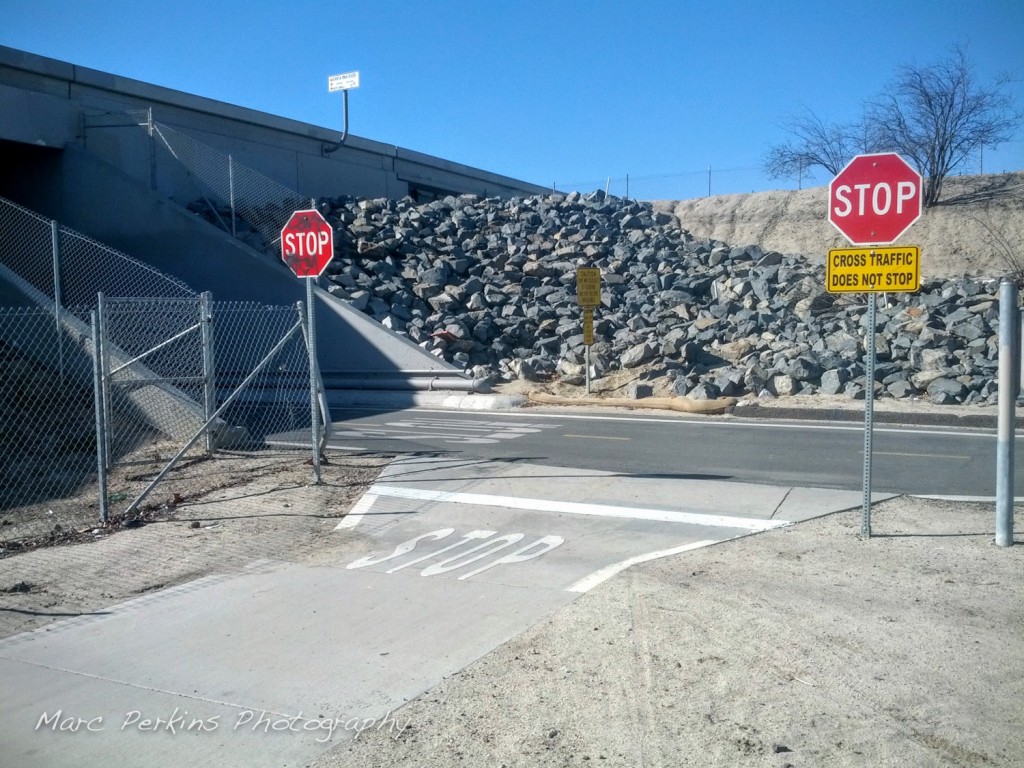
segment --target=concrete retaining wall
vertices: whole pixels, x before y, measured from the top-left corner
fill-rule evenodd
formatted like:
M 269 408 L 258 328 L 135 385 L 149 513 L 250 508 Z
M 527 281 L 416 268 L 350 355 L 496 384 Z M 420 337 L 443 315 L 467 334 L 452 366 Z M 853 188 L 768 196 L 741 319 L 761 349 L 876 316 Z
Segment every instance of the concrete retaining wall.
M 125 172 L 148 182 L 150 175 L 149 137 L 143 129 L 120 126 L 102 113 L 152 109 L 157 120 L 174 127 L 309 197 L 347 195 L 397 198 L 412 193 L 465 192 L 504 197 L 543 192 L 546 188 L 410 150 L 349 134 L 343 147 L 325 156 L 323 146 L 334 144 L 341 136 L 335 131 L 0 46 L 0 140 L 58 148 L 70 143 L 83 145 Z M 162 178 L 162 193 L 175 198 L 189 192 Z

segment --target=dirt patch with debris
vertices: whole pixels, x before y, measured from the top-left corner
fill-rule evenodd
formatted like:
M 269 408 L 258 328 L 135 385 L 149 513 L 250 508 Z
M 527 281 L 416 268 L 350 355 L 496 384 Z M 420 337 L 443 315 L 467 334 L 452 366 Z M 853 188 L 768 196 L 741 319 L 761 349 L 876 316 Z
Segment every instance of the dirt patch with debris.
M 18 546 L 0 559 L 0 638 L 32 629 L 60 618 L 89 614 L 137 595 L 193 580 L 209 574 L 235 571 L 263 558 L 298 562 L 327 562 L 343 539 L 331 533 L 337 522 L 375 479 L 389 458 L 381 456 L 333 456 L 322 466 L 321 485 L 312 485 L 312 470 L 303 454 L 293 452 L 218 458 L 217 486 L 199 497 L 176 499 L 172 491 L 165 491 L 139 515 L 102 526 L 92 523 L 82 528 L 68 527 L 37 538 L 4 543 L 6 547 Z M 210 462 L 197 462 L 180 469 L 185 473 L 212 473 Z

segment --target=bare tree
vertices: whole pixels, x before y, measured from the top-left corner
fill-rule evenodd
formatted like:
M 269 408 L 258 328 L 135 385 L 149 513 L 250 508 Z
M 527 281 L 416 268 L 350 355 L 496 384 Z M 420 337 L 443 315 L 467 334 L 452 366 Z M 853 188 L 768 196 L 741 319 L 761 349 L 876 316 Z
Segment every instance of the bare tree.
M 851 127 L 826 123 L 810 111 L 805 115 L 790 118 L 784 127 L 794 137 L 790 141 L 770 148 L 763 162 L 765 172 L 771 178 L 797 178 L 801 187 L 803 180 L 813 178 L 812 168 L 822 167 L 832 175 L 836 175 L 856 153 L 853 139 L 854 131 Z
M 876 151 L 895 151 L 912 160 L 926 179 L 923 200 L 925 207 L 935 206 L 940 197 L 944 180 L 958 166 L 985 146 L 994 147 L 1010 138 L 1021 120 L 1021 114 L 1014 110 L 1012 100 L 1003 90 L 1011 81 L 1008 76 L 1000 77 L 988 88 L 976 83 L 964 48 L 956 47 L 948 59 L 932 66 L 903 65 L 889 91 L 867 105 L 865 121 L 872 134 L 872 145 Z
M 967 218 L 976 222 L 986 231 L 982 238 L 982 242 L 998 257 L 1005 267 L 1007 276 L 1019 285 L 1024 285 L 1024 253 L 1009 231 L 1005 216 L 999 217 L 999 224 L 993 217 L 990 207 L 987 203 L 983 208 L 983 216 L 968 216 Z

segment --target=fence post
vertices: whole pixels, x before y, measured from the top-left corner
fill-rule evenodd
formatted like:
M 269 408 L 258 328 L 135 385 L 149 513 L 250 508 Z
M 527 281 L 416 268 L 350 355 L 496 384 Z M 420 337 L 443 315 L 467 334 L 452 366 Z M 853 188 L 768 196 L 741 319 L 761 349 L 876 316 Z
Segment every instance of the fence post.
M 150 140 L 150 177 L 151 189 L 156 190 L 157 186 L 156 159 L 156 149 L 154 129 L 153 114 L 152 106 L 147 109 L 147 127 Z
M 90 314 L 92 334 L 94 402 L 95 416 L 97 463 L 97 475 L 99 499 L 100 522 L 107 523 L 108 517 L 107 478 L 106 430 L 103 398 L 101 344 L 101 336 L 97 310 L 92 310 Z
M 58 356 L 58 369 L 62 381 L 64 374 L 63 347 L 63 337 L 60 320 L 60 316 L 62 309 L 62 300 L 60 266 L 59 226 L 57 220 L 51 220 L 51 233 L 53 268 L 54 316 Z
M 204 418 L 209 421 L 216 408 L 216 395 L 215 364 L 212 322 L 212 294 L 207 291 L 200 294 L 199 309 L 199 318 L 202 352 L 204 387 Z M 216 448 L 216 442 L 215 435 L 207 429 L 206 440 L 206 450 L 208 455 L 212 456 Z
M 105 297 L 100 291 L 97 295 L 97 312 L 99 335 L 97 351 L 100 362 L 100 390 L 103 413 L 103 454 L 109 470 L 109 459 L 111 452 L 111 428 L 110 367 L 108 353 L 108 334 Z
M 1000 307 L 998 373 L 998 407 L 996 513 L 995 544 L 1005 547 L 1013 545 L 1014 481 L 1015 404 L 1018 392 L 1015 383 L 1019 365 L 1020 345 L 1017 332 L 1018 322 L 1017 299 L 1018 291 L 1015 283 L 1005 279 L 1000 283 L 999 303 Z
M 231 212 L 231 230 L 233 236 L 237 236 L 236 227 L 235 187 L 234 182 L 233 156 L 229 153 L 228 158 L 229 182 L 229 200 Z

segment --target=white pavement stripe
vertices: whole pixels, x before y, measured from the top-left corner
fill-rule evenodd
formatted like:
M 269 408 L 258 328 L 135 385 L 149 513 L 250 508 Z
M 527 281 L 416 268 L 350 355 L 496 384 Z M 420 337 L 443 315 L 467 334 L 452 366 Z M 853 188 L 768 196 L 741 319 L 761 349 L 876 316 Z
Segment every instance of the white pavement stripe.
M 553 414 L 534 412 L 530 414 L 532 420 L 548 419 L 556 420 L 609 421 L 641 423 L 677 424 L 684 427 L 705 427 L 709 429 L 773 429 L 847 431 L 864 431 L 864 425 L 852 421 L 848 424 L 832 423 L 825 424 L 811 422 L 783 423 L 772 418 L 761 422 L 755 420 L 739 421 L 711 421 L 705 416 L 678 414 L 661 418 L 626 416 L 566 414 Z M 872 430 L 876 433 L 969 437 L 975 438 L 990 439 L 995 435 L 995 428 L 978 427 L 969 432 L 960 427 L 922 429 L 880 426 L 877 422 Z M 440 413 L 451 412 L 426 408 L 416 409 L 424 413 Z M 1015 438 L 1024 442 L 1024 433 L 1018 433 Z M 502 417 L 502 413 L 491 413 L 489 418 Z M 369 410 L 364 408 L 352 410 Z
M 368 492 L 362 496 L 358 502 L 354 505 L 349 512 L 336 526 L 334 530 L 341 530 L 354 528 L 361 522 L 363 515 L 369 512 L 378 497 L 371 492 Z
M 584 593 L 607 580 L 613 576 L 634 565 L 700 548 L 718 543 L 722 540 L 704 540 L 688 544 L 636 556 L 605 567 L 587 576 L 568 587 L 565 591 L 571 592 Z
M 935 500 L 965 503 L 996 503 L 998 497 L 994 496 L 947 495 L 938 495 L 912 494 L 911 497 L 929 500 Z M 1013 502 L 1014 505 L 1020 505 L 1024 504 L 1024 497 L 1014 497 Z
M 654 521 L 718 527 L 735 528 L 752 531 L 762 531 L 788 525 L 789 521 L 737 517 L 718 515 L 585 503 L 455 492 L 389 486 L 374 484 L 367 493 L 379 496 L 424 501 L 500 507 L 514 509 Z

